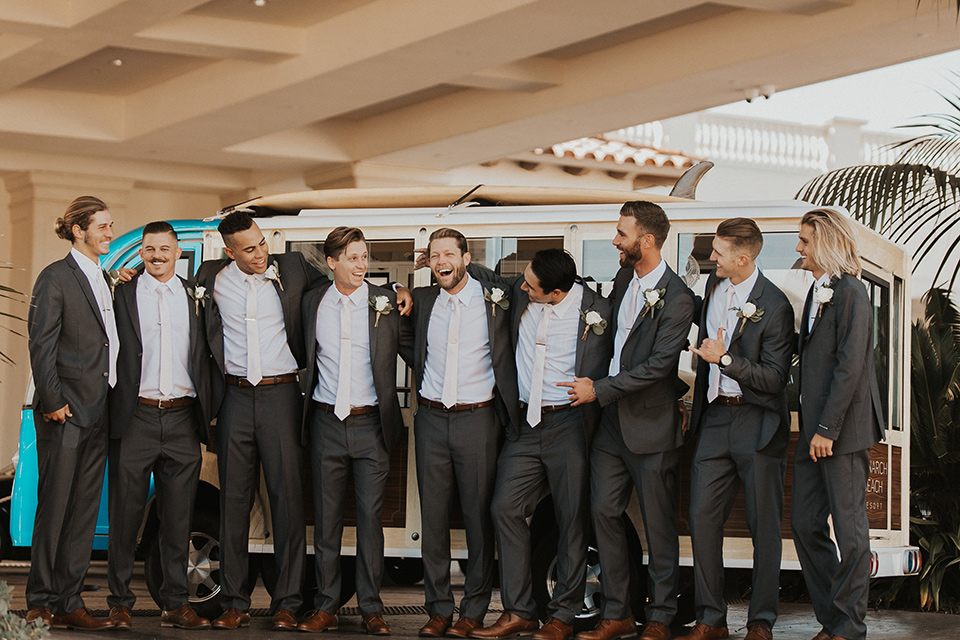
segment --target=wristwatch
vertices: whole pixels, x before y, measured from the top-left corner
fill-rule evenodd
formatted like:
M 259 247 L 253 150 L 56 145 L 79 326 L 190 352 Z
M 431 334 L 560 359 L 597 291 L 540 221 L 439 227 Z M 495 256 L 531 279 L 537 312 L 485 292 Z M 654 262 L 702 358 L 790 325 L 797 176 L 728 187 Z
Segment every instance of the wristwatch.
M 722 368 L 729 366 L 733 361 L 733 359 L 729 352 L 725 352 L 719 359 L 719 367 Z

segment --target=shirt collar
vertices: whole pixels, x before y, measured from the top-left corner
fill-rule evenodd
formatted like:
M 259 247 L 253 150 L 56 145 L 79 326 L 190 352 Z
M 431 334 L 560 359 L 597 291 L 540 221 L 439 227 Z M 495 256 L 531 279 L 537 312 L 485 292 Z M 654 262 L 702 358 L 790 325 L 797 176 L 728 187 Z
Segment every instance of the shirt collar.
M 822 276 L 815 281 L 815 284 L 818 288 L 823 286 L 827 286 L 831 283 L 831 278 L 830 274 L 825 272 Z
M 345 295 L 337 288 L 335 283 L 331 285 L 336 295 L 336 301 L 341 304 L 343 304 L 343 298 L 349 298 L 353 304 L 358 307 L 362 306 L 367 301 L 368 295 L 368 286 L 365 280 L 360 286 L 349 295 Z
M 633 278 L 639 281 L 639 291 L 642 292 L 648 289 L 654 289 L 666 271 L 667 266 L 664 260 L 662 258 L 658 265 L 651 271 L 643 277 L 639 277 L 634 269 L 634 273 Z
M 84 273 L 91 276 L 95 275 L 99 275 L 102 270 L 98 261 L 94 261 L 84 254 L 75 248 L 72 247 L 70 252 L 81 269 Z
M 478 288 L 482 288 L 479 282 L 467 274 L 467 281 L 464 287 L 456 294 L 451 294 L 447 291 L 441 288 L 441 299 L 443 304 L 449 304 L 451 298 L 456 298 L 463 306 L 468 306 L 471 300 L 476 293 Z
M 575 304 L 579 298 L 582 302 L 582 284 L 575 283 L 563 300 L 553 305 L 549 305 L 552 309 L 555 316 L 559 318 L 563 318 Z M 579 308 L 579 304 L 575 305 Z M 547 305 L 542 305 L 546 307 Z
M 140 282 L 142 282 L 148 292 L 152 294 L 157 293 L 159 289 L 165 287 L 171 292 L 176 292 L 178 286 L 181 286 L 179 280 L 175 275 L 166 282 L 161 282 L 145 271 L 140 275 Z
M 741 304 L 745 304 L 749 299 L 749 297 L 759 277 L 759 269 L 755 267 L 751 275 L 738 284 L 732 285 L 729 278 L 723 279 L 727 286 L 733 286 L 735 298 Z M 720 291 L 726 294 L 726 287 L 721 287 Z

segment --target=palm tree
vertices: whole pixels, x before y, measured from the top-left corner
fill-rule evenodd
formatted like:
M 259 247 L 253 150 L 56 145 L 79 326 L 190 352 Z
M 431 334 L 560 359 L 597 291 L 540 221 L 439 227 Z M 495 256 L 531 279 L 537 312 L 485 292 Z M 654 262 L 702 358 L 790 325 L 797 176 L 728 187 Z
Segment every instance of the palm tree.
M 939 261 L 934 279 L 935 284 L 943 276 L 950 275 L 948 288 L 952 289 L 960 274 L 960 96 L 941 95 L 950 107 L 948 113 L 923 115 L 920 120 L 902 128 L 925 128 L 924 132 L 914 138 L 889 146 L 897 155 L 894 163 L 886 165 L 860 165 L 838 169 L 811 180 L 797 193 L 797 198 L 821 205 L 842 205 L 858 220 L 898 243 L 916 246 L 914 269 L 928 260 Z
M 13 300 L 21 303 L 24 302 L 24 295 L 15 289 L 0 283 L 0 299 L 4 299 Z M 0 311 L 0 317 L 11 319 L 23 323 L 24 319 L 18 315 L 2 311 Z M 13 360 L 4 352 L 0 351 L 0 362 L 4 362 L 10 364 L 15 364 Z M 0 329 L 3 329 L 21 337 L 27 337 L 22 333 L 3 325 Z M 11 265 L 7 263 L 0 263 L 0 269 L 12 269 Z

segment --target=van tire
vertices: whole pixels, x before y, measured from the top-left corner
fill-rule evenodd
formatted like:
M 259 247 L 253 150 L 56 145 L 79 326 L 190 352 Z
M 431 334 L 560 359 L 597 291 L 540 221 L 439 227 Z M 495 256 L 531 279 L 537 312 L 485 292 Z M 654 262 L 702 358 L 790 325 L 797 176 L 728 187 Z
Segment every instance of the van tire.
M 423 580 L 424 576 L 424 570 L 422 558 L 409 558 L 389 557 L 385 559 L 385 571 L 387 575 L 394 584 L 402 586 L 413 585 Z

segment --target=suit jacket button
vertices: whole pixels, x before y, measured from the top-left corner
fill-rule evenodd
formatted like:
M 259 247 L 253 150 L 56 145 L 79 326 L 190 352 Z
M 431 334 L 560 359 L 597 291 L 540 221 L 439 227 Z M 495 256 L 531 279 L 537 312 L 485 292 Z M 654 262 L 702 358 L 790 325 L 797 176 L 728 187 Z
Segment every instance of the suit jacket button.
M 103 372 L 103 377 L 107 378 L 109 374 L 107 373 L 109 372 Z
M 104 346 L 108 348 L 109 346 L 109 342 L 105 343 L 104 342 Z

